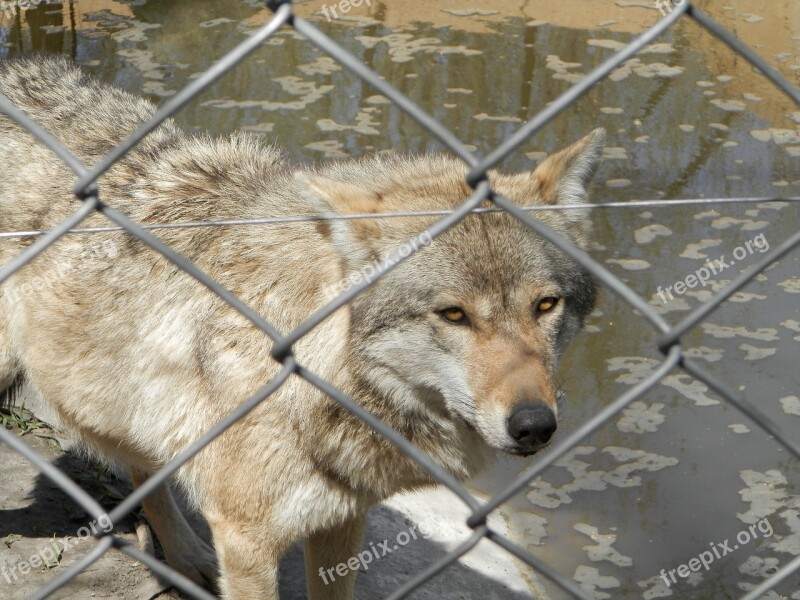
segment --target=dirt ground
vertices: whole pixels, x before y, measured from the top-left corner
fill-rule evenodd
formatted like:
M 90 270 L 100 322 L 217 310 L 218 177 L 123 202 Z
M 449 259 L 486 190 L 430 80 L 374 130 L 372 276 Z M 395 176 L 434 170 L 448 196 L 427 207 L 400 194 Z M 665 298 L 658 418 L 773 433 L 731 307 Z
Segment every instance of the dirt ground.
M 85 555 L 97 542 L 91 537 L 82 537 L 80 529 L 90 523 L 91 518 L 21 456 L 0 443 L 0 462 L 3 466 L 3 477 L 0 484 L 0 579 L 2 598 L 12 600 L 27 598 L 49 580 Z M 64 599 L 106 598 L 140 600 L 170 597 L 162 593 L 165 588 L 152 576 L 147 568 L 117 551 L 110 551 L 57 593 L 56 597 Z M 26 443 L 69 475 L 109 508 L 130 488 L 100 466 L 72 453 L 64 453 L 49 427 L 44 426 L 25 432 L 14 424 L 12 432 L 23 435 Z M 138 515 L 119 523 L 117 530 L 120 536 L 132 542 L 138 542 L 135 531 Z

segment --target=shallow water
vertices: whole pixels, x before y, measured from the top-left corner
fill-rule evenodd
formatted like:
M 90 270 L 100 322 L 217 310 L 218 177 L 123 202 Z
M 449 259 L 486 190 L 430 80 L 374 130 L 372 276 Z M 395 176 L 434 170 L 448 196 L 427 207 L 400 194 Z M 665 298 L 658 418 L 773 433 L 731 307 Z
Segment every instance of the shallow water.
M 785 450 L 699 382 L 677 370 L 554 467 L 503 510 L 518 542 L 594 590 L 597 598 L 736 598 L 800 552 L 800 514 L 797 493 L 798 467 Z M 592 193 L 595 203 L 667 198 L 800 196 L 800 110 L 736 55 L 686 19 L 572 107 L 502 164 L 506 170 L 529 169 L 543 155 L 601 125 L 609 131 L 608 150 Z M 487 152 L 660 15 L 648 2 L 547 1 L 493 1 L 487 9 L 444 0 L 430 3 L 374 2 L 330 23 L 320 14 L 322 3 L 304 2 L 297 8 L 480 153 Z M 420 126 L 291 31 L 283 31 L 179 114 L 176 120 L 184 127 L 222 133 L 241 127 L 262 133 L 299 161 L 316 161 L 390 149 L 413 152 L 442 149 Z M 44 4 L 0 21 L 0 56 L 35 50 L 68 54 L 105 80 L 161 103 L 269 18 L 257 1 L 145 1 L 81 0 L 68 4 Z M 776 246 L 796 230 L 800 206 L 795 202 L 669 207 L 634 207 L 594 210 L 597 242 L 593 255 L 675 322 L 761 256 L 759 248 Z M 796 252 L 770 268 L 687 336 L 684 344 L 698 360 L 796 436 L 800 417 L 797 369 L 800 337 L 800 263 Z M 653 370 L 659 360 L 654 331 L 612 292 L 604 291 L 598 308 L 563 363 L 561 375 L 567 396 L 561 429 L 568 432 Z M 752 46 L 797 85 L 800 81 L 800 13 L 794 0 L 761 1 L 700 2 L 707 11 Z M 738 532 L 766 517 L 774 535 L 754 540 L 668 588 L 658 576 L 728 538 L 732 549 Z M 724 254 L 729 260 L 739 247 L 741 259 L 706 286 L 693 288 L 665 304 L 659 292 Z M 475 487 L 487 494 L 513 479 L 529 462 L 510 458 L 501 460 Z M 800 576 L 778 588 L 786 597 L 800 598 Z M 564 595 L 531 572 L 531 590 L 542 584 L 555 599 Z

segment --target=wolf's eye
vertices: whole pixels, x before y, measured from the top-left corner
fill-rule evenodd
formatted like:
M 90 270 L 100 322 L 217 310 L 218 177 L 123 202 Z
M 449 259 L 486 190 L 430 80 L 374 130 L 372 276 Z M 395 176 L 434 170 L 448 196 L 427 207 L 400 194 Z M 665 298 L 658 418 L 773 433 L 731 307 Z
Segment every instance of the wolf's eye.
M 467 315 L 463 309 L 453 306 L 455 307 L 449 307 L 439 311 L 438 314 L 445 320 L 450 323 L 457 324 L 466 324 L 468 321 Z
M 551 311 L 557 305 L 559 301 L 559 297 L 547 297 L 540 299 L 536 306 L 536 313 L 537 315 L 545 313 Z

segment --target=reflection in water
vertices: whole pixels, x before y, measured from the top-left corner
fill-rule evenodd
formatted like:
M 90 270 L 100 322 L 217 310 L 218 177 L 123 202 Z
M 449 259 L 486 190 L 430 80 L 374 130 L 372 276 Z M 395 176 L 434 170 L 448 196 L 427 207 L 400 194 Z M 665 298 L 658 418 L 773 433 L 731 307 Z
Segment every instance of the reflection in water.
M 26 52 L 39 52 L 60 53 L 65 51 L 65 36 L 66 28 L 63 24 L 65 13 L 70 15 L 71 20 L 74 24 L 74 12 L 70 9 L 65 11 L 65 5 L 61 3 L 39 5 L 23 11 L 10 9 L 5 13 L 6 17 L 13 20 L 14 25 L 9 31 L 6 47 L 10 48 L 19 53 Z M 71 40 L 69 53 L 72 58 L 76 57 L 77 38 L 71 36 Z
M 702 384 L 678 370 L 563 459 L 502 511 L 517 541 L 593 590 L 597 598 L 732 598 L 754 586 L 773 569 L 800 552 L 800 519 L 796 494 L 797 466 L 776 443 Z M 609 130 L 609 144 L 593 195 L 597 202 L 641 199 L 799 196 L 800 111 L 740 59 L 693 23 L 683 22 L 614 73 L 503 163 L 507 170 L 524 170 L 551 150 L 601 125 Z M 373 2 L 332 23 L 319 16 L 317 3 L 301 3 L 297 9 L 432 114 L 478 152 L 486 153 L 659 16 L 647 2 L 600 3 L 587 0 L 492 2 L 490 8 L 476 9 L 445 0 L 434 3 Z M 422 127 L 288 29 L 282 32 L 183 111 L 176 119 L 183 127 L 222 133 L 241 127 L 265 135 L 299 161 L 325 160 L 390 149 L 414 153 L 442 149 Z M 11 56 L 24 52 L 57 52 L 69 55 L 105 80 L 160 103 L 269 18 L 258 1 L 82 1 L 37 6 L 0 23 L 0 52 Z M 595 211 L 597 258 L 672 321 L 681 318 L 757 259 L 752 257 L 665 303 L 657 292 L 762 233 L 773 248 L 797 228 L 797 204 L 774 202 Z M 683 340 L 688 351 L 792 432 L 800 421 L 796 371 L 800 326 L 800 270 L 795 252 L 759 277 Z M 563 362 L 562 378 L 567 397 L 561 429 L 569 431 L 659 366 L 653 333 L 627 306 L 607 291 L 582 337 Z M 790 0 L 741 1 L 730 7 L 710 0 L 699 4 L 759 51 L 796 84 L 800 70 L 800 15 Z M 775 532 L 668 588 L 658 574 L 671 568 L 766 517 Z M 526 466 L 526 461 L 505 458 L 475 487 L 485 492 L 498 489 Z M 530 572 L 531 585 L 545 585 L 555 599 L 563 596 Z M 797 599 L 797 578 L 779 589 Z

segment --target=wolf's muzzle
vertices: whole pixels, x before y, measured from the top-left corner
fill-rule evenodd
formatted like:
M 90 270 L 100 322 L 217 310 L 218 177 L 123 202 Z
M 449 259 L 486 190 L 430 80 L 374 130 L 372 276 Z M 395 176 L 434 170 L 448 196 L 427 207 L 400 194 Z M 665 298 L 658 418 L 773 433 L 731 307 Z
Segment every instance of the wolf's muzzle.
M 556 417 L 552 410 L 541 404 L 532 404 L 520 403 L 514 407 L 507 421 L 507 430 L 512 439 L 517 443 L 517 449 L 520 454 L 529 454 L 544 446 L 551 438 L 557 427 Z

